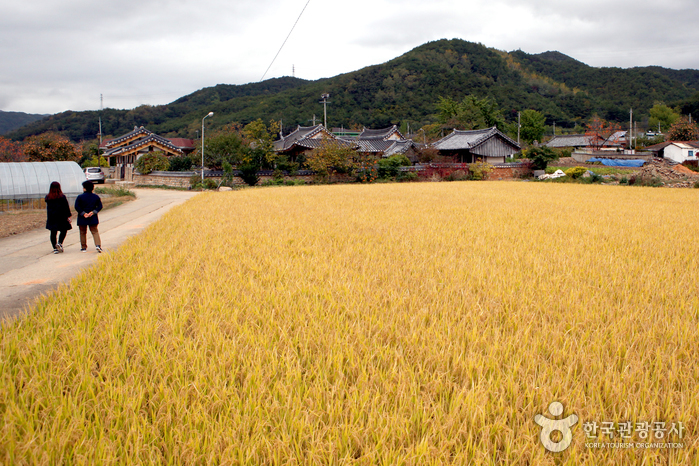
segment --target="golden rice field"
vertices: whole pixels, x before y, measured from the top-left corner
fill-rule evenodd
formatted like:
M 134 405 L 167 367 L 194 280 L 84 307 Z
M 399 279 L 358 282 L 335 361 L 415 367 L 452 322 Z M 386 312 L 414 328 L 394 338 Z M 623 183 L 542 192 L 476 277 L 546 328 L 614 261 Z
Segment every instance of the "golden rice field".
M 270 188 L 203 194 L 175 209 L 65 287 L 40 302 L 26 318 L 4 326 L 0 335 L 0 464 L 456 465 L 693 464 L 699 463 L 699 293 L 698 286 L 699 190 L 501 182 L 458 182 Z M 578 415 L 569 449 L 559 453 L 547 452 L 539 441 L 541 429 L 533 420 L 556 400 L 566 407 L 563 416 Z M 596 442 L 633 442 L 634 448 L 591 448 L 584 424 L 666 422 L 642 441 L 642 429 L 633 431 L 631 440 L 599 434 Z M 682 438 L 668 429 L 682 422 Z M 658 432 L 672 448 L 659 448 Z

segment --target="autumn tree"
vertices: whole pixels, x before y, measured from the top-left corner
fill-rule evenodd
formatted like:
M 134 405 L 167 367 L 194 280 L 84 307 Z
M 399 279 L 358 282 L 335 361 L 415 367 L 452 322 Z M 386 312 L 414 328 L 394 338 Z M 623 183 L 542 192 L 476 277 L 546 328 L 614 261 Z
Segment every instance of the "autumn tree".
M 350 172 L 356 167 L 357 160 L 356 159 L 357 155 L 356 151 L 341 141 L 334 139 L 324 137 L 319 147 L 312 150 L 307 158 L 306 163 L 310 169 L 314 171 L 319 178 L 324 181 L 331 182 L 333 174 L 339 172 L 345 173 Z
M 81 157 L 81 151 L 72 143 L 66 138 L 56 133 L 43 133 L 26 139 L 24 145 L 24 154 L 29 161 L 38 161 L 42 162 L 49 161 L 78 161 Z
M 521 112 L 520 119 L 520 134 L 523 140 L 529 144 L 531 144 L 535 141 L 541 141 L 545 132 L 545 118 L 543 114 L 535 110 L 528 109 Z
M 595 116 L 587 126 L 585 134 L 589 141 L 589 146 L 594 150 L 599 150 L 615 132 L 620 131 L 620 127 L 618 123 L 610 122 Z
M 2 137 L 0 137 L 0 162 L 22 162 L 26 161 L 26 157 L 23 152 L 23 149 L 21 144 Z
M 666 141 L 695 141 L 699 139 L 699 130 L 696 124 L 692 122 L 691 123 L 687 117 L 680 117 L 670 128 L 666 136 Z

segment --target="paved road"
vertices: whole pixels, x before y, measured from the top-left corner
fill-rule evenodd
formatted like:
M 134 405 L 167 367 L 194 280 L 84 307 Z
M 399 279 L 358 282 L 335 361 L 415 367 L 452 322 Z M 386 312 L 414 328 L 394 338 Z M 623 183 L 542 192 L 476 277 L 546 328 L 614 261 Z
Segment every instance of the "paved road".
M 75 224 L 64 242 L 65 253 L 54 255 L 50 243 L 48 230 L 42 229 L 0 239 L 0 320 L 17 315 L 31 304 L 38 296 L 55 288 L 60 284 L 68 281 L 84 268 L 94 263 L 100 254 L 95 251 L 91 235 L 88 230 L 88 253 L 80 253 L 79 232 Z M 169 190 L 135 189 L 137 196 L 135 200 L 100 213 L 100 235 L 105 252 L 116 249 L 125 239 L 140 232 L 151 223 L 158 219 L 171 208 L 184 202 L 198 193 L 194 192 Z

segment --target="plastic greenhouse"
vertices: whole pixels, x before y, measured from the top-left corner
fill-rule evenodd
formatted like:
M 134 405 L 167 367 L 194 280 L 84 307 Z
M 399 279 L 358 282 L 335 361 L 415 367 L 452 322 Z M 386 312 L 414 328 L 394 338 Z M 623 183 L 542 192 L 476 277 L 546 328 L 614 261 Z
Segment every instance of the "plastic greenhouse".
M 82 184 L 86 178 L 80 166 L 74 162 L 28 162 L 24 163 L 0 163 L 0 210 L 41 208 L 45 207 L 44 198 L 48 193 L 51 182 L 57 181 L 61 184 L 61 188 L 71 204 L 78 195 L 82 193 Z

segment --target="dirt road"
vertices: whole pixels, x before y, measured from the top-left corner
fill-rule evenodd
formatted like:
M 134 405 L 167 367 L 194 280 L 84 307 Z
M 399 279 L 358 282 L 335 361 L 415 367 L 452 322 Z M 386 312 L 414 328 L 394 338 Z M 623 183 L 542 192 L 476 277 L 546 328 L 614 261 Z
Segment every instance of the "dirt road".
M 31 304 L 40 294 L 48 292 L 62 283 L 67 282 L 84 268 L 93 264 L 100 255 L 95 250 L 90 233 L 88 231 L 88 253 L 80 253 L 79 232 L 75 225 L 69 232 L 64 244 L 65 252 L 61 254 L 54 254 L 49 239 L 49 231 L 42 229 L 0 239 L 0 320 L 17 315 Z M 100 213 L 100 235 L 105 253 L 115 250 L 125 239 L 140 232 L 151 223 L 158 219 L 171 208 L 184 202 L 197 194 L 196 192 L 169 190 L 136 189 L 136 200 Z

